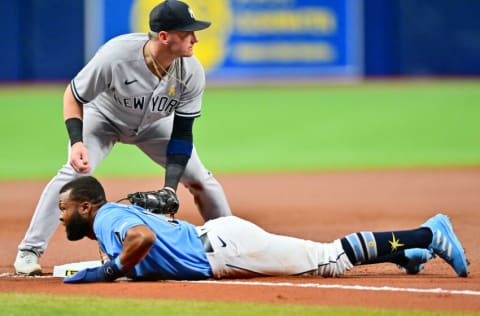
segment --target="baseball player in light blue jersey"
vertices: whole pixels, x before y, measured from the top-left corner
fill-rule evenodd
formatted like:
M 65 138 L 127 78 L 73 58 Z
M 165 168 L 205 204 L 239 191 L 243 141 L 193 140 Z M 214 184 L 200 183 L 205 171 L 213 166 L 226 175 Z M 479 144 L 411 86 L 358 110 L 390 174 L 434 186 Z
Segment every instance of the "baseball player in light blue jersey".
M 139 207 L 107 202 L 103 187 L 94 177 L 86 176 L 71 181 L 61 188 L 59 195 L 60 220 L 65 226 L 68 240 L 77 240 L 87 237 L 98 241 L 100 247 L 111 259 L 99 267 L 86 269 L 64 279 L 64 283 L 79 283 L 112 281 L 122 276 L 139 280 L 171 279 L 182 280 L 194 280 L 212 278 L 241 278 L 261 276 L 276 276 L 305 275 L 331 277 L 340 276 L 357 265 L 385 262 L 395 263 L 412 275 L 420 272 L 433 253 L 444 259 L 460 277 L 468 276 L 468 267 L 463 247 L 455 234 L 447 216 L 439 214 L 429 219 L 417 229 L 397 231 L 354 233 L 329 243 L 322 243 L 268 233 L 256 225 L 235 216 L 228 216 L 210 220 L 198 227 L 184 221 L 172 219 L 160 214 L 155 214 Z
M 204 220 L 231 215 L 231 211 L 222 187 L 200 161 L 193 144 L 192 130 L 194 121 L 201 113 L 202 96 L 205 86 L 205 75 L 202 66 L 193 55 L 193 46 L 199 41 L 195 32 L 209 27 L 211 22 L 196 20 L 188 5 L 180 1 L 169 0 L 161 3 L 152 9 L 150 16 L 150 32 L 146 34 L 135 33 L 118 36 L 105 44 L 69 84 L 64 93 L 64 117 L 70 140 L 68 163 L 64 165 L 44 189 L 24 238 L 18 246 L 18 252 L 14 265 L 17 274 L 35 275 L 43 272 L 37 260 L 45 250 L 51 237 L 57 228 L 59 211 L 57 207 L 58 190 L 67 182 L 85 174 L 92 174 L 97 166 L 109 153 L 117 142 L 135 145 L 154 161 L 166 169 L 164 183 L 159 185 L 160 190 L 134 193 L 135 203 L 156 212 L 174 214 L 180 205 L 176 195 L 177 185 L 182 182 L 192 194 Z M 136 162 L 131 162 L 126 168 L 132 169 Z

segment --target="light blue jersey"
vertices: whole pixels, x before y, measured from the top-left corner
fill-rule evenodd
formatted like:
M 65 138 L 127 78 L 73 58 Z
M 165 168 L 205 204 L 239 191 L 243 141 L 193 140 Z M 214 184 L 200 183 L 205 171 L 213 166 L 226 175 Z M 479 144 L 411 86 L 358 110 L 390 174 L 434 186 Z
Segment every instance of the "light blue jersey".
M 94 220 L 94 231 L 102 251 L 112 259 L 116 258 L 122 250 L 122 244 L 129 229 L 136 226 L 145 225 L 156 234 L 156 240 L 153 246 L 145 258 L 135 266 L 134 270 L 136 278 L 189 279 L 204 279 L 212 277 L 212 271 L 205 252 L 194 225 L 180 220 L 170 220 L 162 215 L 154 214 L 139 207 L 115 203 L 107 203 L 99 209 Z

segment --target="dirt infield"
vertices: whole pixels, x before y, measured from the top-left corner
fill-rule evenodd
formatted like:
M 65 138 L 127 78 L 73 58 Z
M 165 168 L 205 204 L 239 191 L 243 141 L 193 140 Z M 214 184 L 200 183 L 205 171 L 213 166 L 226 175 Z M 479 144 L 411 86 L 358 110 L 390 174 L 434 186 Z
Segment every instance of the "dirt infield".
M 96 295 L 121 297 L 187 299 L 247 302 L 292 303 L 411 309 L 466 311 L 480 311 L 480 255 L 475 247 L 479 245 L 480 207 L 480 167 L 467 169 L 390 171 L 327 172 L 311 174 L 216 176 L 223 185 L 235 214 L 252 221 L 271 232 L 321 241 L 329 241 L 355 231 L 369 230 L 378 231 L 412 228 L 416 227 L 436 212 L 444 212 L 450 216 L 456 231 L 466 249 L 471 264 L 469 278 L 458 278 L 450 267 L 440 259 L 432 260 L 418 276 L 405 275 L 393 265 L 385 264 L 357 267 L 340 278 L 259 278 L 233 281 L 253 283 L 237 284 L 231 280 L 208 283 L 180 282 L 116 282 L 112 284 L 64 285 L 61 279 L 53 278 L 12 277 L 16 247 L 27 229 L 34 207 L 46 181 L 28 182 L 13 181 L 0 183 L 0 200 L 2 204 L 0 237 L 3 243 L 0 259 L 0 292 L 12 291 Z M 70 262 L 98 259 L 97 245 L 89 240 L 70 242 L 66 240 L 63 227 L 59 227 L 41 261 L 45 273 L 52 273 L 53 266 Z M 132 179 L 122 180 L 100 179 L 105 185 L 109 200 L 118 200 L 128 192 L 157 188 L 163 181 L 156 179 Z M 199 225 L 203 222 L 195 209 L 192 197 L 181 187 L 179 193 L 182 205 L 178 216 Z

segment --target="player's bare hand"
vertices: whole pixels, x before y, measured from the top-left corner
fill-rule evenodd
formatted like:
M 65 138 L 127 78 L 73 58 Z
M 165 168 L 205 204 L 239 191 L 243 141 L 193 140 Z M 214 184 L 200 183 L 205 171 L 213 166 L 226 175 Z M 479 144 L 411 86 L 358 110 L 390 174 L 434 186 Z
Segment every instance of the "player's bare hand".
M 90 170 L 90 168 L 88 160 L 88 152 L 86 148 L 82 142 L 76 142 L 71 148 L 70 163 L 74 170 L 78 172 L 79 173 L 88 173 Z

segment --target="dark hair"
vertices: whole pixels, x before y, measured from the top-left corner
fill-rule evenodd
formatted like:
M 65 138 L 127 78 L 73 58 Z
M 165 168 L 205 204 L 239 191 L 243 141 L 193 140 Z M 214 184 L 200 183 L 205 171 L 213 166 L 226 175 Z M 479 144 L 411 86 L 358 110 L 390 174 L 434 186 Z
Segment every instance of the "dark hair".
M 63 193 L 71 189 L 70 195 L 70 199 L 77 202 L 81 202 L 88 201 L 94 204 L 104 204 L 107 202 L 105 193 L 104 189 L 100 183 L 97 179 L 91 176 L 82 176 L 71 181 L 67 183 L 61 188 L 59 193 Z

